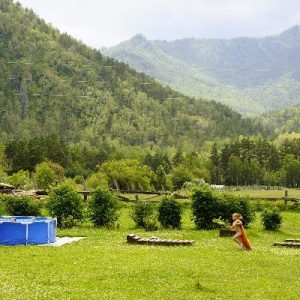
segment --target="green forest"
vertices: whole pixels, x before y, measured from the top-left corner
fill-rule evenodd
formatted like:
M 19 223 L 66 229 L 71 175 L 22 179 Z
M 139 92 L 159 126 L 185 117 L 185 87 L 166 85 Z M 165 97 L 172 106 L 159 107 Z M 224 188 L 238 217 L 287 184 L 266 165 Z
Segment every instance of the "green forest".
M 31 9 L 25 9 L 17 2 L 10 0 L 0 0 L 0 182 L 7 182 L 22 189 L 37 188 L 46 189 L 63 181 L 73 184 L 83 184 L 90 189 L 104 183 L 114 188 L 138 190 L 178 190 L 188 185 L 195 185 L 203 181 L 214 184 L 243 185 L 253 184 L 298 186 L 299 180 L 296 174 L 289 171 L 288 166 L 298 164 L 297 148 L 299 143 L 297 134 L 289 132 L 284 122 L 280 128 L 269 117 L 253 119 L 244 117 L 236 111 L 223 104 L 187 96 L 163 85 L 150 76 L 132 69 L 126 64 L 104 55 L 100 51 L 87 46 L 43 21 Z M 234 164 L 245 173 L 235 173 Z M 298 128 L 295 123 L 293 131 L 297 132 Z
M 187 95 L 209 99 L 214 99 L 229 106 L 245 115 L 256 116 L 273 110 L 285 108 L 299 104 L 299 54 L 300 46 L 299 42 L 300 32 L 300 26 L 295 26 L 277 35 L 260 38 L 253 38 L 243 37 L 228 39 L 203 39 L 187 38 L 173 41 L 157 40 L 149 40 L 144 36 L 140 34 L 116 46 L 103 49 L 103 53 L 127 63 L 131 66 L 152 76 L 162 82 Z

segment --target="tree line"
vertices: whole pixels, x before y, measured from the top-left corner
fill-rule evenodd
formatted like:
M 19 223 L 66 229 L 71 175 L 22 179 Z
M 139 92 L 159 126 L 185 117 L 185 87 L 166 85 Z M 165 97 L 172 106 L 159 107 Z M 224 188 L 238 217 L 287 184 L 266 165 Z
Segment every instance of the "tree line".
M 225 144 L 221 148 L 215 143 L 212 147 L 210 155 L 211 165 L 211 182 L 215 184 L 238 185 L 258 185 L 285 186 L 294 188 L 300 186 L 300 139 L 298 138 L 284 140 L 282 144 L 277 147 L 274 143 L 261 138 L 256 139 L 242 138 Z
M 180 148 L 153 149 L 149 148 L 120 146 L 113 147 L 108 145 L 98 148 L 84 142 L 69 144 L 54 134 L 44 137 L 18 141 L 14 140 L 0 145 L 0 181 L 6 181 L 21 188 L 33 187 L 32 180 L 35 180 L 36 187 L 44 189 L 67 180 L 71 185 L 82 184 L 87 188 L 93 189 L 101 184 L 105 184 L 114 189 L 131 190 L 179 190 L 186 187 L 195 186 L 202 182 L 214 184 L 223 184 L 231 186 L 256 185 L 299 187 L 300 181 L 300 138 L 286 139 L 279 145 L 262 138 L 252 138 L 242 137 L 219 146 L 214 142 L 209 152 L 184 151 Z

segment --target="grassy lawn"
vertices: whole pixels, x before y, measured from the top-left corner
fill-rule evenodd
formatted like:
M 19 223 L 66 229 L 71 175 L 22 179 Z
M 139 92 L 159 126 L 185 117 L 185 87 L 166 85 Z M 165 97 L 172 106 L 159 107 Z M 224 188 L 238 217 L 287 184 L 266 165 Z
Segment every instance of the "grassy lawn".
M 260 199 L 267 198 L 281 198 L 285 196 L 285 191 L 287 190 L 288 192 L 288 196 L 293 198 L 297 198 L 300 199 L 300 189 L 264 189 L 259 190 L 255 189 L 246 189 L 240 188 L 234 191 L 231 191 L 231 193 L 242 196 L 248 196 L 251 198 L 262 198 Z
M 299 299 L 300 277 L 300 248 L 273 247 L 273 242 L 280 242 L 287 238 L 300 238 L 300 213 L 292 212 L 284 212 L 282 226 L 279 232 L 267 232 L 263 230 L 259 216 L 246 232 L 254 250 L 250 252 L 240 251 L 235 243 L 229 238 L 220 238 L 217 230 L 207 231 L 198 231 L 193 229 L 193 224 L 189 219 L 190 210 L 186 207 L 182 230 L 159 230 L 154 233 L 135 228 L 128 215 L 128 209 L 123 209 L 119 229 L 114 230 L 87 228 L 76 228 L 69 230 L 58 230 L 58 236 L 85 236 L 84 240 L 58 247 L 22 246 L 0 246 L 1 270 L 0 290 L 2 299 L 142 299 Z M 126 236 L 130 232 L 145 237 L 155 236 L 161 238 L 184 239 L 195 239 L 193 246 L 159 246 L 126 244 Z

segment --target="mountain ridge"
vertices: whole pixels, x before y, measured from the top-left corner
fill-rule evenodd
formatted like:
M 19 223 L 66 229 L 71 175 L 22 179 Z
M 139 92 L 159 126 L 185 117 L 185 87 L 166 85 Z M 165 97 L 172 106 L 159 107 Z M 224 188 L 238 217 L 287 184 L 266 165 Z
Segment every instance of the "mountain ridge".
M 139 34 L 113 47 L 100 49 L 103 53 L 116 59 L 127 63 L 132 67 L 156 78 L 162 83 L 190 96 L 219 101 L 246 115 L 257 115 L 275 109 L 285 108 L 284 101 L 274 96 L 279 84 L 284 81 L 289 83 L 280 92 L 287 102 L 287 106 L 296 105 L 300 102 L 297 96 L 300 86 L 298 82 L 300 61 L 299 53 L 300 49 L 300 26 L 296 25 L 276 35 L 258 38 L 238 37 L 230 39 L 206 39 L 186 38 L 172 41 L 154 40 L 149 40 L 144 36 Z M 241 98 L 243 103 L 241 107 Z

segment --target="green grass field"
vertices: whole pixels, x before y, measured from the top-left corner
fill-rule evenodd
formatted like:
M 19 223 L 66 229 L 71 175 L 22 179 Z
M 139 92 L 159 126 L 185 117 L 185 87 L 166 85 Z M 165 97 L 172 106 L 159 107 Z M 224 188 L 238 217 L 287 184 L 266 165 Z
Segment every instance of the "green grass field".
M 285 191 L 287 191 L 289 197 L 296 198 L 300 199 L 300 189 L 260 189 L 262 190 L 255 189 L 245 189 L 241 188 L 234 191 L 230 191 L 234 194 L 242 196 L 248 196 L 251 198 L 261 198 L 259 199 L 268 198 L 281 198 L 285 196 Z
M 146 232 L 140 229 L 136 229 L 128 214 L 128 209 L 123 207 L 119 229 L 76 228 L 69 230 L 58 230 L 58 236 L 86 236 L 83 240 L 58 247 L 24 246 L 0 246 L 1 271 L 0 290 L 2 299 L 154 299 L 284 299 L 299 299 L 300 277 L 300 248 L 273 247 L 273 242 L 280 242 L 288 238 L 300 238 L 300 214 L 295 212 L 282 212 L 283 222 L 279 232 L 268 232 L 263 230 L 258 214 L 255 222 L 246 230 L 253 249 L 251 252 L 242 252 L 230 238 L 219 237 L 219 230 L 205 231 L 195 230 L 193 224 L 189 219 L 190 210 L 186 207 L 183 220 L 183 228 L 179 230 L 169 230 L 161 229 L 155 232 Z M 195 239 L 193 246 L 163 246 L 126 244 L 126 236 L 130 232 L 145 237 L 155 236 L 159 238 L 184 239 Z

